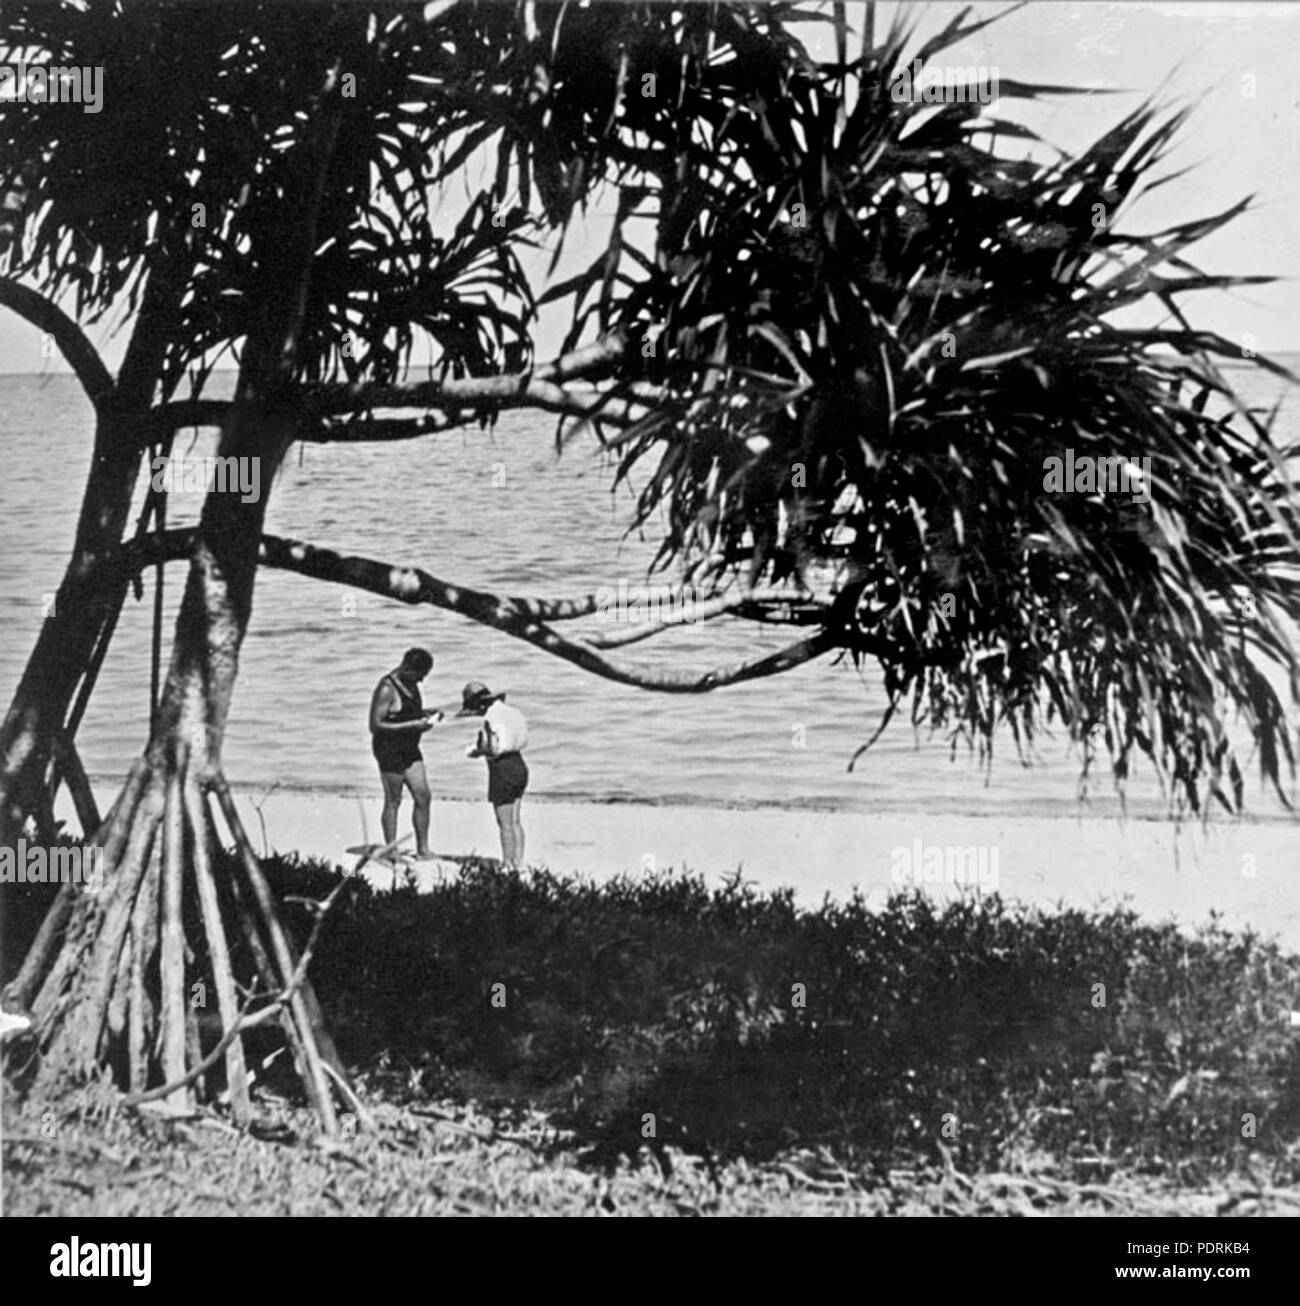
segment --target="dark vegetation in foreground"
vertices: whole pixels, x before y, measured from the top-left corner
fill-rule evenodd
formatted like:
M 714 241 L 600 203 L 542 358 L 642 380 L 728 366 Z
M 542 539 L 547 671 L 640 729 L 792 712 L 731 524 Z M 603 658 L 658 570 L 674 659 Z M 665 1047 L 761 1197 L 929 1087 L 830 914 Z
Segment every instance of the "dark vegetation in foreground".
M 1171 927 L 1140 923 L 1131 911 L 1045 913 L 988 899 L 940 906 L 920 894 L 898 896 L 880 911 L 858 900 L 801 911 L 788 891 L 762 896 L 738 879 L 711 891 L 698 876 L 624 877 L 604 885 L 471 863 L 430 894 L 375 895 L 358 879 L 337 900 L 318 940 L 311 973 L 340 1050 L 368 1101 L 404 1111 L 455 1100 L 501 1118 L 543 1117 L 587 1168 L 604 1172 L 649 1148 L 666 1175 L 675 1156 L 698 1157 L 704 1165 L 770 1165 L 791 1154 L 816 1154 L 869 1183 L 906 1167 L 946 1173 L 1048 1175 L 1065 1184 L 1106 1184 L 1121 1176 L 1182 1189 L 1244 1181 L 1268 1191 L 1300 1180 L 1300 1037 L 1286 1022 L 1300 992 L 1300 958 L 1209 924 L 1193 940 Z M 305 941 L 315 916 L 307 900 L 323 898 L 338 880 L 324 865 L 288 858 L 266 862 L 294 932 Z M 22 911 L 5 911 L 9 944 L 23 927 Z M 293 1094 L 270 1078 L 265 1089 Z

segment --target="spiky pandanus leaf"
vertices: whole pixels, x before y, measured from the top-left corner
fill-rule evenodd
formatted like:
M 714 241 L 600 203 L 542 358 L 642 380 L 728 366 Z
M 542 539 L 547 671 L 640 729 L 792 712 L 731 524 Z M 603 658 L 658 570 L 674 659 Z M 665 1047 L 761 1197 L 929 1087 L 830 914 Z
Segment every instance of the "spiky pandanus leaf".
M 1288 457 L 1265 414 L 1250 411 L 1215 358 L 1242 361 L 1242 350 L 1186 321 L 1178 297 L 1261 279 L 1204 275 L 1187 260 L 1188 248 L 1238 215 L 1244 205 L 1149 236 L 1124 234 L 1121 211 L 1153 180 L 1183 117 L 1142 105 L 1081 154 L 1042 161 L 1041 150 L 1014 158 L 1007 147 L 1035 137 L 1008 117 L 1007 105 L 1044 89 L 1002 79 L 996 122 L 976 104 L 895 103 L 888 91 L 896 70 L 911 63 L 907 33 L 897 28 L 852 68 L 789 69 L 779 104 L 753 95 L 679 154 L 689 176 L 665 202 L 689 206 L 653 287 L 627 299 L 623 328 L 635 339 L 662 332 L 648 362 L 632 351 L 633 371 L 665 385 L 673 400 L 623 437 L 621 473 L 643 467 L 638 519 L 666 521 L 661 560 L 683 563 L 698 576 L 743 573 L 750 582 L 798 575 L 836 598 L 831 630 L 843 650 L 880 659 L 892 710 L 910 701 L 913 719 L 989 748 L 1004 724 L 1024 746 L 1054 717 L 1083 739 L 1084 771 L 1103 745 L 1122 785 L 1135 750 L 1148 756 L 1178 802 L 1240 804 L 1242 780 L 1228 731 L 1238 715 L 1257 744 L 1263 776 L 1281 791 L 1282 761 L 1293 761 L 1283 694 L 1300 689 L 1300 668 L 1289 635 L 1300 616 L 1300 552 Z M 1070 451 L 1076 458 L 1146 460 L 1151 474 L 1124 493 L 1056 493 L 1046 487 L 1047 460 Z M 1141 330 L 1119 314 L 1141 303 L 1165 309 L 1172 326 Z M 924 60 L 974 29 L 965 23 L 924 45 Z M 845 87 L 856 78 L 857 106 L 845 113 Z
M 515 253 L 525 214 L 492 224 L 481 198 L 448 239 L 434 237 L 431 195 L 440 152 L 463 123 L 451 101 L 465 74 L 439 27 L 425 24 L 419 5 L 275 5 L 224 9 L 186 23 L 183 8 L 99 0 L 84 6 L 18 2 L 0 14 L 0 55 L 102 68 L 106 102 L 96 114 L 63 104 L 33 114 L 27 104 L 0 104 L 0 191 L 12 196 L 0 269 L 35 284 L 54 299 L 72 291 L 76 318 L 95 322 L 111 309 L 132 311 L 149 274 L 174 279 L 176 303 L 161 386 L 167 395 L 196 367 L 200 376 L 256 329 L 258 292 L 274 269 L 257 265 L 252 236 L 292 227 L 294 214 L 285 210 L 321 71 L 333 65 L 353 79 L 343 104 L 340 147 L 326 183 L 324 229 L 304 324 L 302 380 L 344 374 L 388 381 L 404 367 L 417 337 L 431 339 L 449 371 L 488 372 L 527 357 L 531 296 Z

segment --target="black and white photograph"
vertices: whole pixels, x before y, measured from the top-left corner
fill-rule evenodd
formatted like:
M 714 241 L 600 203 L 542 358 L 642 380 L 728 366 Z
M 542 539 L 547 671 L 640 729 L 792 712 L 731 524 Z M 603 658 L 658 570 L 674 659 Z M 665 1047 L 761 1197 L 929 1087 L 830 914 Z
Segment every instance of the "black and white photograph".
M 40 1279 L 101 1278 L 173 1291 L 196 1267 L 165 1260 L 166 1230 L 275 1217 L 281 1239 L 343 1216 L 363 1247 L 379 1217 L 887 1217 L 906 1240 L 921 1216 L 970 1233 L 1037 1216 L 1074 1231 L 1094 1281 L 1251 1279 L 1250 1218 L 1300 1215 L 1300 2 L 796 0 L 0 0 L 0 1213 L 28 1231 Z

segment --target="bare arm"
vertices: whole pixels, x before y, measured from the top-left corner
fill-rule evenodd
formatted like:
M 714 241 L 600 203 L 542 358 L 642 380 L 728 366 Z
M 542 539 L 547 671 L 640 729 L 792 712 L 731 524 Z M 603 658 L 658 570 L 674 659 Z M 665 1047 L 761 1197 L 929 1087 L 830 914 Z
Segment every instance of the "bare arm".
M 384 679 L 377 687 L 372 699 L 370 714 L 370 728 L 373 733 L 394 733 L 426 730 L 432 728 L 433 721 L 422 721 L 392 722 L 387 719 L 391 713 L 400 707 L 399 696 L 388 681 Z

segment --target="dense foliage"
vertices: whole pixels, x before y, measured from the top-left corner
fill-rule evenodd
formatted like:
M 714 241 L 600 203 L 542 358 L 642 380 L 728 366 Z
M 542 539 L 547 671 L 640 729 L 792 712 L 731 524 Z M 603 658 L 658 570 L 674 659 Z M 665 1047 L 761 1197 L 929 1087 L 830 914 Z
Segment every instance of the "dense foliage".
M 1096 751 L 1109 752 L 1121 784 L 1136 752 L 1149 757 L 1176 802 L 1240 804 L 1243 776 L 1228 733 L 1239 715 L 1257 749 L 1263 777 L 1277 786 L 1293 752 L 1285 715 L 1300 686 L 1294 636 L 1300 609 L 1295 493 L 1287 463 L 1299 447 L 1241 399 L 1224 361 L 1282 371 L 1244 345 L 1195 328 L 1183 312 L 1184 295 L 1266 279 L 1204 274 L 1188 261 L 1189 247 L 1241 214 L 1245 204 L 1150 235 L 1125 230 L 1132 202 L 1163 179 L 1161 164 L 1184 118 L 1141 105 L 1077 157 L 1058 157 L 1014 118 L 1017 102 L 1060 90 L 1000 79 L 997 104 L 901 102 L 890 93 L 899 69 L 919 58 L 923 67 L 985 24 L 960 20 L 916 50 L 902 28 L 849 64 L 792 60 L 760 70 L 742 97 L 700 87 L 689 141 L 676 150 L 676 183 L 661 194 L 658 265 L 609 312 L 636 342 L 632 371 L 667 387 L 670 398 L 618 440 L 622 476 L 637 475 L 641 519 L 665 518 L 664 559 L 684 560 L 698 576 L 741 573 L 751 581 L 796 577 L 834 601 L 824 623 L 837 646 L 880 660 L 894 707 L 911 703 L 912 719 L 988 747 L 1004 724 L 1023 745 L 1055 717 L 1082 739 L 1086 768 Z M 1132 483 L 1052 485 L 1051 458 L 1142 470 Z M 1158 309 L 1160 328 L 1132 325 L 1137 307 Z
M 1193 938 L 1170 925 L 1142 924 L 1130 910 L 1042 912 L 989 898 L 941 904 L 914 892 L 873 910 L 861 899 L 800 910 L 788 890 L 764 896 L 738 879 L 716 890 L 690 874 L 617 879 L 603 886 L 538 872 L 523 876 L 474 863 L 432 895 L 375 897 L 362 885 L 326 927 L 316 965 L 319 988 L 343 1050 L 401 1102 L 449 1092 L 488 1105 L 541 1108 L 605 1157 L 668 1145 L 720 1156 L 770 1157 L 792 1147 L 826 1146 L 852 1167 L 872 1171 L 950 1159 L 964 1173 L 1043 1168 L 1076 1180 L 1139 1172 L 1196 1185 L 1239 1173 L 1294 1183 L 1300 1161 L 1300 1055 L 1286 1020 L 1298 962 L 1272 945 L 1210 925 Z M 282 893 L 317 897 L 332 881 L 326 872 L 289 861 L 275 871 Z M 644 1134 L 644 1113 L 655 1114 L 655 1140 Z M 505 1004 L 493 1006 L 493 985 L 504 985 Z M 299 907 L 304 937 L 314 916 Z

